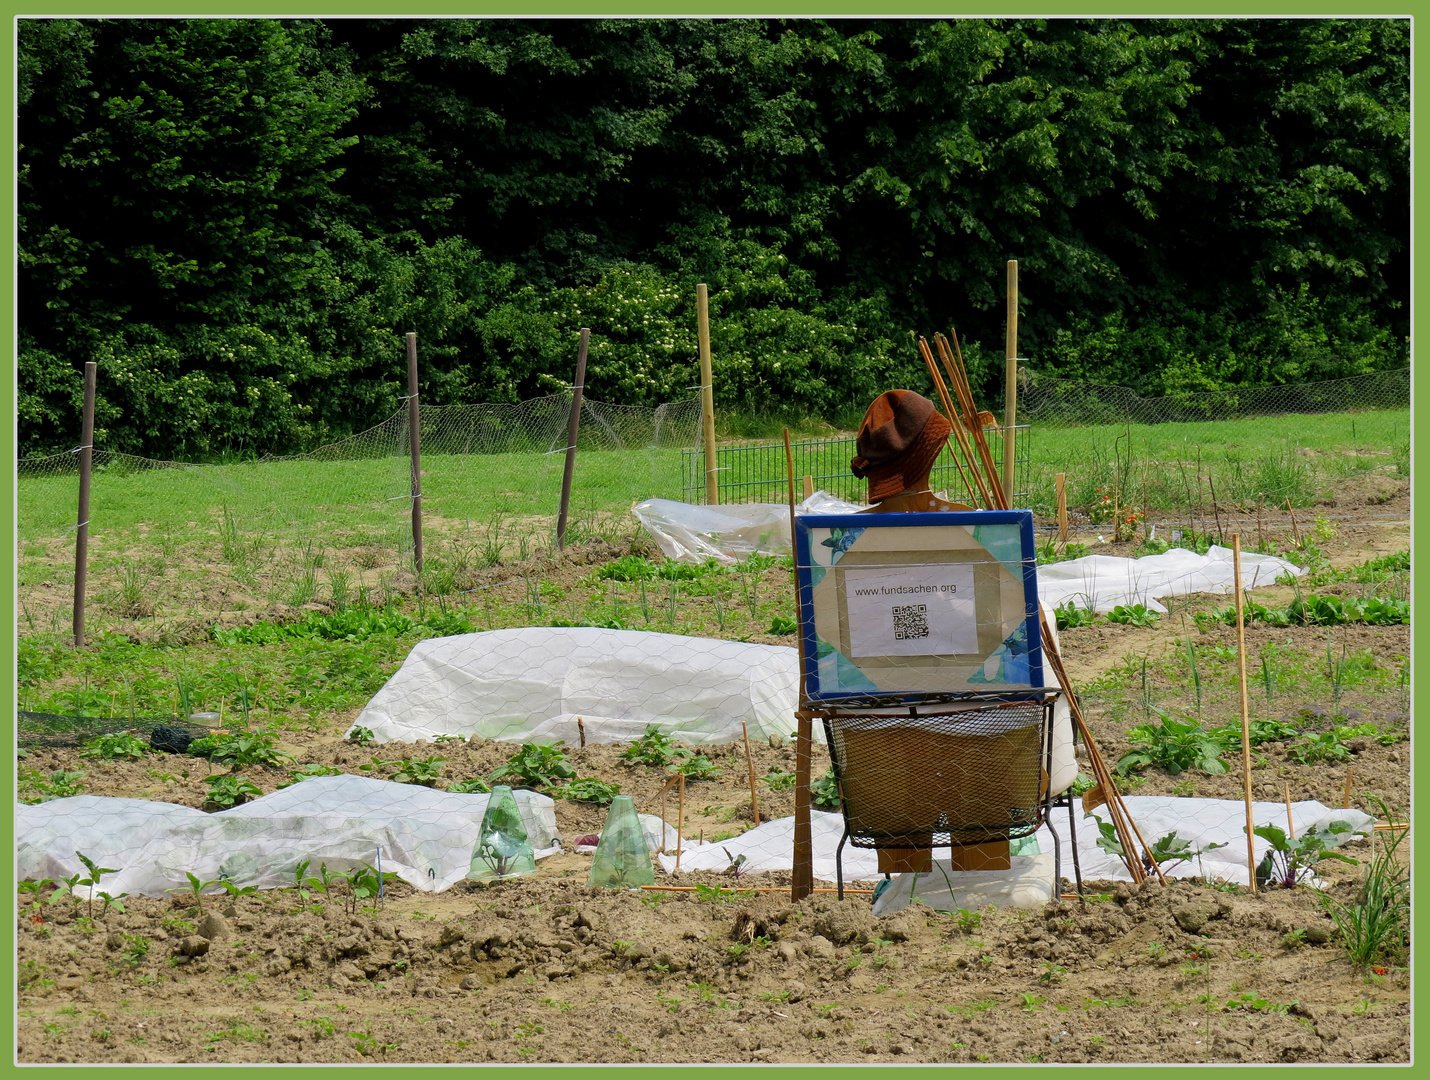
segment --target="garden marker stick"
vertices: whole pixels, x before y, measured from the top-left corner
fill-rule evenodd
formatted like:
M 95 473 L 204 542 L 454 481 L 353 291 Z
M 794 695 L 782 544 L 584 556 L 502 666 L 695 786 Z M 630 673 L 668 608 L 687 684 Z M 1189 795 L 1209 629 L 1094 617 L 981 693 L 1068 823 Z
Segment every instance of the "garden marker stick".
M 757 795 L 755 772 L 748 736 L 747 724 L 742 720 L 742 731 L 746 756 L 754 826 L 758 827 L 760 823 Z
M 1242 735 L 1243 778 L 1248 868 L 1251 892 L 1257 893 L 1253 822 L 1251 776 L 1251 756 L 1249 730 L 1249 709 L 1246 668 L 1244 608 L 1244 597 L 1242 589 L 1240 536 L 1235 532 L 1232 537 L 1236 623 L 1237 633 L 1240 708 Z
M 97 363 L 86 361 L 84 373 L 82 432 L 79 454 L 80 476 L 76 534 L 72 633 L 75 649 L 84 648 L 85 603 L 87 580 L 87 551 L 92 461 L 94 416 L 97 376 Z
M 813 862 L 810 779 L 812 748 L 812 718 L 807 709 L 805 657 L 803 647 L 797 650 L 799 661 L 798 707 L 797 713 L 795 805 L 793 839 L 793 863 L 791 879 L 791 901 L 796 903 L 808 896 L 813 888 Z M 785 427 L 783 435 L 785 449 L 792 552 L 792 579 L 796 593 L 796 611 L 798 611 L 798 552 L 796 548 L 794 470 L 789 431 Z
M 683 830 L 685 773 L 679 773 L 678 778 L 678 823 L 677 830 L 678 834 L 675 869 L 678 874 L 680 867 L 680 862 L 683 849 Z
M 1292 817 L 1291 799 L 1289 787 L 1289 781 L 1285 781 L 1285 799 L 1288 827 L 1287 834 L 1289 839 L 1295 841 L 1295 835 Z
M 1349 809 L 1351 802 L 1352 766 L 1348 766 L 1343 799 L 1343 809 Z
M 696 285 L 698 345 L 701 377 L 702 420 L 706 481 L 706 501 L 708 505 L 717 505 L 719 501 L 717 474 L 717 457 L 715 443 L 713 397 L 713 379 L 708 310 L 708 293 L 705 283 Z
M 803 478 L 803 491 L 805 500 L 811 498 L 814 493 L 814 485 L 812 475 L 806 474 Z
M 563 549 L 568 517 L 570 497 L 575 464 L 580 415 L 582 404 L 590 332 L 588 327 L 580 330 L 576 373 L 573 389 L 573 396 L 568 425 L 568 433 L 557 527 L 557 550 Z
M 1301 539 L 1298 526 L 1289 496 L 1285 500 L 1285 505 L 1289 515 L 1293 533 L 1294 542 L 1298 548 L 1301 546 Z

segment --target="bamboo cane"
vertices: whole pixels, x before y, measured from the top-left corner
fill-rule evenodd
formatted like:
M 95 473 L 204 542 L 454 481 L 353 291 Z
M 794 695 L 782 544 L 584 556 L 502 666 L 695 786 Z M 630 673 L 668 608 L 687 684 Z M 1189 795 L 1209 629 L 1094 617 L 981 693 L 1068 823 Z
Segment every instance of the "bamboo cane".
M 1349 809 L 1351 802 L 1352 766 L 1348 766 L 1343 799 L 1343 809 Z
M 983 497 L 981 505 L 988 506 L 990 501 L 977 471 L 973 466 L 973 459 L 947 388 L 939 374 L 926 340 L 919 338 L 919 349 L 929 371 L 942 405 L 952 425 L 951 437 L 957 440 L 960 448 L 968 461 Z M 960 478 L 974 505 L 980 505 L 980 500 L 975 495 L 966 475 L 958 453 L 954 451 L 953 444 L 946 439 Z
M 683 850 L 683 829 L 685 776 L 682 772 L 679 776 L 678 789 L 678 823 L 677 830 L 678 834 L 675 869 L 678 874 L 680 867 L 680 862 Z
M 1056 478 L 1056 491 L 1058 530 L 1057 539 L 1059 544 L 1065 546 L 1068 541 L 1068 525 L 1066 487 L 1066 473 L 1057 473 Z
M 1249 730 L 1249 704 L 1247 687 L 1244 610 L 1244 598 L 1242 590 L 1240 536 L 1235 532 L 1232 537 L 1240 703 L 1242 734 L 1243 779 L 1246 825 L 1248 868 L 1251 892 L 1257 893 L 1256 871 L 1254 851 L 1254 828 L 1252 806 L 1251 771 L 1251 756 Z
M 1292 528 L 1295 545 L 1299 548 L 1301 545 L 1301 539 L 1297 522 L 1289 497 L 1285 498 L 1285 505 L 1289 515 Z
M 1294 826 L 1292 816 L 1291 798 L 1289 787 L 1289 780 L 1285 784 L 1285 800 L 1288 829 L 1288 837 L 1291 841 L 1295 840 Z
M 936 334 L 935 339 L 942 360 L 949 369 L 955 388 L 964 404 L 968 424 L 993 496 L 995 508 L 1008 509 L 1010 504 L 992 457 L 982 426 L 977 419 L 977 411 L 956 336 L 952 338 L 953 347 L 952 352 L 943 334 Z

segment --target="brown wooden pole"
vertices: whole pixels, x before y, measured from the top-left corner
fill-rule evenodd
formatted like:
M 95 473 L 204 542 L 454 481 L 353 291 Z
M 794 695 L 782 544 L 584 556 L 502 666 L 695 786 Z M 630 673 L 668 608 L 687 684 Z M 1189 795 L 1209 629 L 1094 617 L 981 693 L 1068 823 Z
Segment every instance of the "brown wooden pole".
M 1066 473 L 1058 473 L 1055 478 L 1056 488 L 1058 526 L 1058 543 L 1065 546 L 1068 541 L 1068 524 L 1066 490 Z
M 804 497 L 807 501 L 814 493 L 813 476 L 808 474 L 803 477 L 803 489 Z
M 581 328 L 580 332 L 576 373 L 573 388 L 573 397 L 568 426 L 568 434 L 557 528 L 557 548 L 563 549 L 568 518 L 570 497 L 576 456 L 576 450 L 588 352 L 590 328 Z
M 797 647 L 799 662 L 799 675 L 796 744 L 796 771 L 791 902 L 797 902 L 810 895 L 813 888 L 812 851 L 811 792 L 812 727 L 805 696 L 806 676 L 804 651 L 801 643 Z M 795 497 L 793 457 L 788 428 L 783 433 L 786 456 L 792 554 L 795 568 L 796 609 L 798 612 L 798 552 L 795 527 Z
M 706 501 L 708 505 L 717 505 L 719 501 L 713 403 L 713 377 L 708 308 L 708 292 L 705 284 L 696 284 L 699 361 L 701 374 L 702 418 L 706 478 Z
M 421 575 L 423 571 L 423 560 L 420 465 L 420 407 L 418 393 L 417 349 L 415 332 L 409 332 L 405 335 L 407 352 L 411 474 L 411 524 L 414 549 L 414 562 L 417 573 Z
M 1006 349 L 1005 426 L 1003 472 L 1003 490 L 1010 505 L 1013 497 L 1015 477 L 1015 434 L 1017 393 L 1018 285 L 1018 262 L 1010 259 L 1007 263 L 1007 316 Z
M 1288 827 L 1287 834 L 1289 839 L 1295 841 L 1295 835 L 1292 814 L 1291 797 L 1289 787 L 1289 781 L 1285 781 L 1285 801 Z
M 94 415 L 97 379 L 97 363 L 85 362 L 81 443 L 78 449 L 80 474 L 75 554 L 73 616 L 73 639 L 75 649 L 83 648 L 87 581 L 87 554 L 92 466 Z
M 1251 892 L 1258 892 L 1254 851 L 1254 827 L 1252 805 L 1251 755 L 1249 731 L 1249 702 L 1247 685 L 1244 610 L 1244 598 L 1242 590 L 1240 536 L 1235 532 L 1232 538 L 1240 704 L 1242 735 L 1243 781 L 1246 825 L 1248 869 Z
M 681 772 L 678 776 L 678 835 L 675 870 L 678 874 L 680 867 L 680 862 L 683 851 L 683 831 L 685 775 Z
M 760 823 L 755 772 L 746 723 L 742 721 L 742 731 L 746 756 L 754 826 L 758 827 Z
M 1298 548 L 1301 546 L 1301 539 L 1297 522 L 1289 497 L 1285 498 L 1285 505 L 1290 516 L 1290 520 L 1293 532 L 1293 536 L 1295 544 Z

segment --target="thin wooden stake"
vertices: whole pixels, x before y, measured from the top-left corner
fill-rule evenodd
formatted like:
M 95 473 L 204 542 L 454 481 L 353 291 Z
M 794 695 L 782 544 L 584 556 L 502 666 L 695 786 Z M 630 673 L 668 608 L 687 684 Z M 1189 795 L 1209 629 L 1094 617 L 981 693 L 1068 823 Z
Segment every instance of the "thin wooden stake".
M 1258 546 L 1264 552 L 1266 548 L 1265 537 L 1263 527 L 1263 516 L 1264 496 L 1259 496 L 1257 507 L 1257 524 Z
M 1301 545 L 1301 539 L 1297 522 L 1289 497 L 1285 498 L 1285 505 L 1289 515 L 1292 528 L 1295 545 L 1299 548 Z
M 982 504 L 976 497 L 965 473 L 958 452 L 954 452 L 953 443 L 945 439 L 961 480 L 969 495 L 970 501 L 975 506 L 989 506 L 990 501 L 974 464 L 972 453 L 962 429 L 958 414 L 954 407 L 947 388 L 939 373 L 926 340 L 919 338 L 919 349 L 929 371 L 942 406 L 952 426 L 950 437 L 956 439 L 984 496 Z
M 584 728 L 584 720 L 578 715 L 577 720 L 580 747 L 584 748 L 586 744 Z
M 1219 542 L 1223 544 L 1225 543 L 1224 533 L 1220 519 L 1218 505 L 1215 493 L 1214 484 L 1210 471 L 1207 478 L 1213 509 L 1218 531 Z
M 806 474 L 803 478 L 803 490 L 805 500 L 809 499 L 814 493 L 813 476 Z
M 675 870 L 678 874 L 680 867 L 680 861 L 683 849 L 683 822 L 685 777 L 683 773 L 679 775 L 678 792 L 678 837 Z
M 813 888 L 813 868 L 810 771 L 812 752 L 812 728 L 806 708 L 806 668 L 803 647 L 798 650 L 799 672 L 796 747 L 796 771 L 791 900 L 796 903 L 808 896 Z M 788 428 L 783 431 L 786 459 L 792 547 L 794 564 L 792 576 L 796 592 L 796 610 L 798 610 L 798 545 L 797 540 L 793 458 Z
M 1057 538 L 1059 545 L 1066 545 L 1068 541 L 1068 524 L 1066 490 L 1066 473 L 1057 473 L 1055 479 L 1057 507 L 1058 531 Z
M 755 772 L 748 735 L 747 724 L 742 721 L 742 731 L 746 756 L 754 826 L 758 827 L 760 823 L 757 795 Z
M 89 531 L 89 509 L 91 488 L 94 414 L 97 382 L 97 363 L 86 361 L 83 380 L 83 403 L 81 443 L 78 449 L 80 469 L 76 536 L 72 627 L 74 648 L 84 648 L 84 631 L 87 584 L 87 551 Z
M 1251 754 L 1249 731 L 1249 706 L 1246 662 L 1244 608 L 1244 596 L 1242 590 L 1240 536 L 1235 532 L 1232 538 L 1240 703 L 1242 735 L 1243 779 L 1246 826 L 1248 868 L 1250 888 L 1253 893 L 1258 892 L 1254 848 L 1254 829 L 1252 805 Z
M 1352 766 L 1348 766 L 1343 799 L 1343 809 L 1348 809 L 1351 804 Z
M 1294 826 L 1292 816 L 1291 799 L 1289 787 L 1289 780 L 1285 784 L 1285 800 L 1288 828 L 1288 837 L 1291 841 L 1295 840 Z

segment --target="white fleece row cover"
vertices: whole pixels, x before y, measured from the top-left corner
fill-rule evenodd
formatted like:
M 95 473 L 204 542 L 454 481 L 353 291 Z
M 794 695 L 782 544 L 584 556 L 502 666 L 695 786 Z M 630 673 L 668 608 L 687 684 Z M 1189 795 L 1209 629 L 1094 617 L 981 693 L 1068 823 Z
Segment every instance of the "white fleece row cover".
M 445 735 L 523 743 L 578 745 L 635 741 L 653 724 L 675 741 L 698 745 L 730 743 L 742 738 L 746 727 L 752 739 L 791 735 L 798 696 L 798 657 L 795 648 L 648 632 L 587 627 L 525 627 L 430 639 L 417 643 L 401 667 L 358 715 L 353 726 L 372 730 L 376 742 L 432 740 Z M 1068 705 L 1061 698 L 1055 707 L 1052 782 L 1055 793 L 1071 784 L 1077 773 Z M 824 742 L 823 725 L 814 724 L 815 741 Z
M 702 505 L 663 499 L 650 499 L 633 506 L 632 512 L 669 560 L 697 564 L 710 560 L 730 565 L 755 553 L 781 555 L 791 551 L 790 517 L 788 504 L 757 503 Z M 796 512 L 802 514 L 856 513 L 866 508 L 862 505 L 846 502 L 820 489 L 796 506 Z
M 1163 867 L 1165 876 L 1219 878 L 1245 885 L 1249 882 L 1243 801 L 1151 796 L 1125 796 L 1126 809 L 1149 845 L 1171 832 L 1205 852 L 1202 857 Z M 723 871 L 743 853 L 742 873 L 789 872 L 793 867 L 793 817 L 769 821 L 734 838 L 704 844 L 686 839 L 680 860 L 681 871 Z M 1096 846 L 1101 833 L 1078 807 L 1076 842 L 1083 879 L 1131 880 L 1120 858 Z M 813 877 L 827 881 L 835 881 L 837 848 L 844 829 L 841 814 L 811 811 Z M 1332 809 L 1310 799 L 1290 805 L 1295 834 L 1339 820 L 1351 825 L 1353 834 L 1340 834 L 1342 843 L 1354 834 L 1367 835 L 1374 819 L 1356 809 Z M 845 845 L 842 856 L 845 883 L 880 879 L 876 851 Z M 1055 808 L 1053 820 L 1062 845 L 1062 876 L 1070 880 L 1074 875 L 1067 810 Z M 1274 802 L 1253 802 L 1253 823 L 1286 826 L 1286 804 Z M 953 909 L 969 904 L 956 902 L 960 884 L 987 883 L 989 872 L 950 873 Z M 1054 855 L 1054 838 L 1046 824 L 1035 833 L 1041 855 Z M 936 889 L 948 884 L 942 874 L 920 875 L 926 887 Z M 1259 862 L 1270 848 L 1267 840 L 1254 838 L 1255 859 Z M 671 854 L 656 857 L 667 873 L 675 869 L 675 856 Z M 934 859 L 948 864 L 949 848 L 934 849 Z M 1105 806 L 1092 811 L 1102 820 L 1108 820 Z M 922 887 L 918 894 L 932 903 Z
M 235 808 L 212 814 L 170 803 L 86 795 L 17 807 L 16 855 L 19 880 L 60 880 L 85 871 L 77 853 L 114 872 L 104 875 L 97 888 L 111 894 L 155 896 L 189 888 L 187 872 L 203 880 L 266 888 L 293 885 L 296 865 L 308 860 L 307 876 L 317 877 L 324 862 L 330 872 L 345 872 L 366 863 L 394 873 L 418 889 L 438 893 L 466 877 L 489 795 L 450 793 L 365 777 L 342 775 L 310 778 Z M 553 799 L 525 789 L 513 792 L 537 859 L 558 852 Z M 78 887 L 76 894 L 87 899 L 90 889 Z
M 1071 602 L 1103 614 L 1120 605 L 1129 606 L 1141 604 L 1152 611 L 1163 612 L 1167 610 L 1156 598 L 1185 596 L 1198 593 L 1227 594 L 1234 590 L 1233 549 L 1212 545 L 1205 556 L 1177 547 L 1162 554 L 1134 559 L 1113 556 L 1095 555 L 1037 567 L 1038 595 L 1043 604 L 1055 607 Z M 1306 571 L 1279 557 L 1243 552 L 1241 556 L 1242 589 L 1269 585 L 1282 575 L 1300 576 Z

